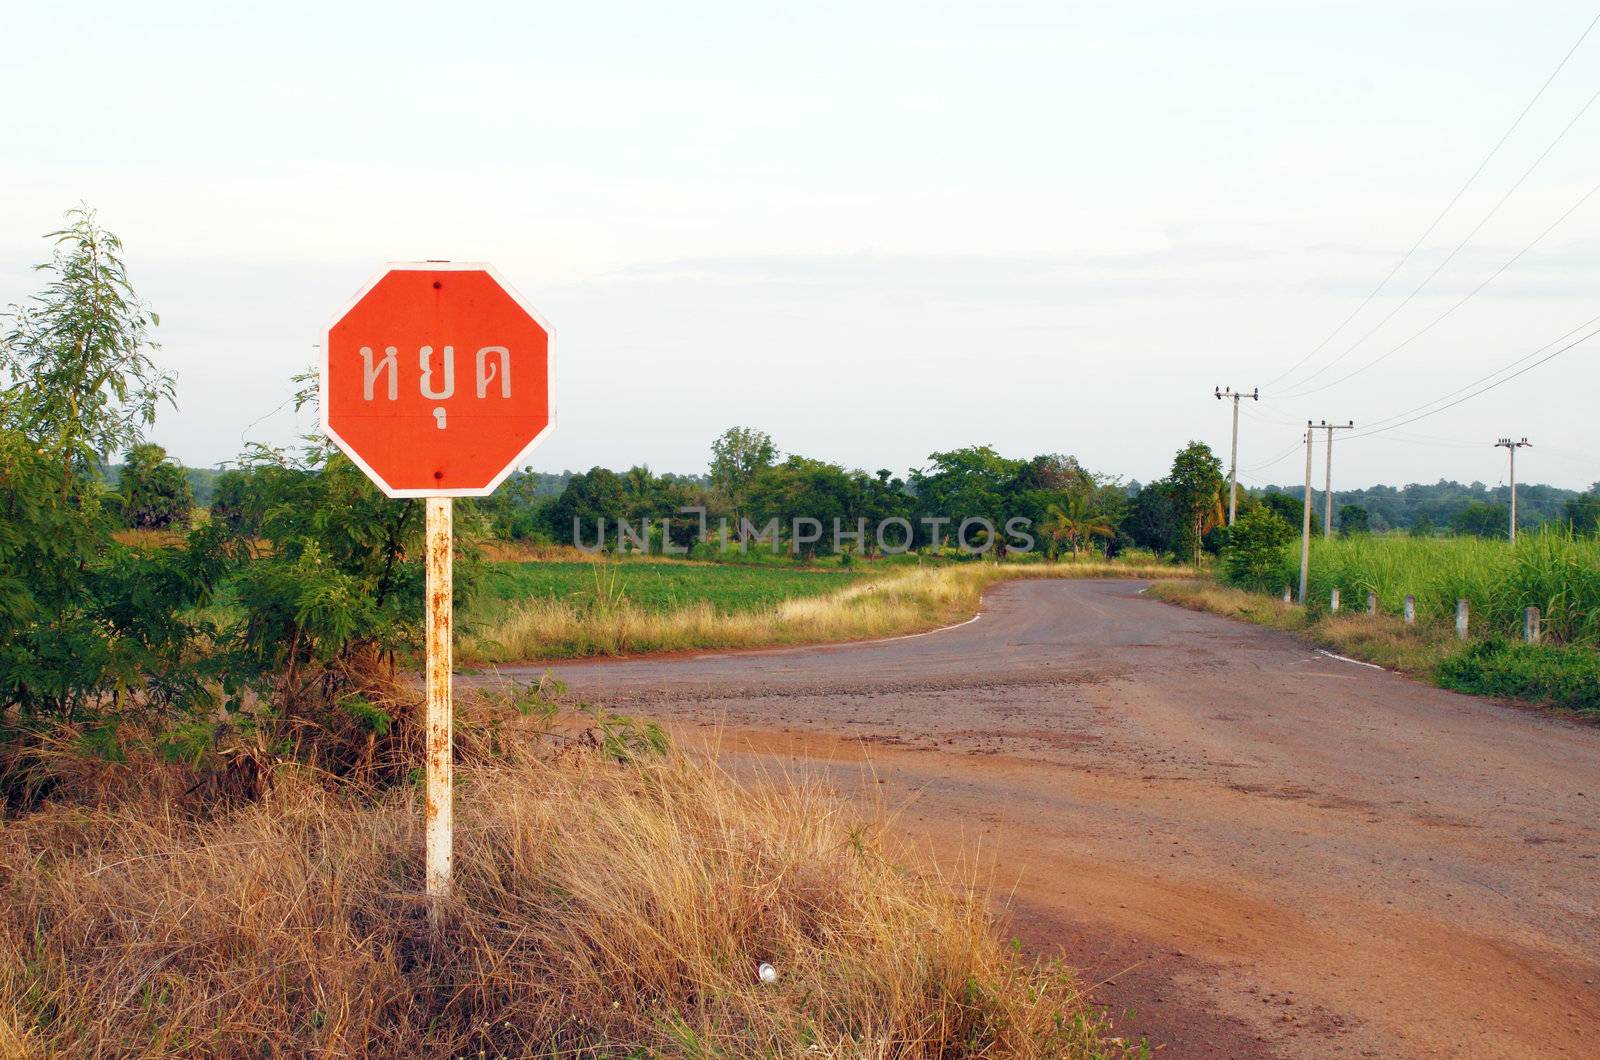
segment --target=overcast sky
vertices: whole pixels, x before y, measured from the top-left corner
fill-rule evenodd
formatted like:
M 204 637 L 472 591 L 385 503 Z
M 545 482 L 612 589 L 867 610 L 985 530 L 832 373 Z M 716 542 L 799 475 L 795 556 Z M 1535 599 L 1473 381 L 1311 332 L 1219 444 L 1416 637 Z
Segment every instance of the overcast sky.
M 1600 194 L 1581 204 L 1497 277 L 1495 273 L 1585 196 L 1600 176 L 1600 103 L 1584 114 L 1460 252 L 1407 302 L 1600 89 L 1600 27 L 1585 41 L 1472 186 L 1376 298 L 1319 350 L 1445 207 L 1595 17 L 1594 3 L 1351 3 L 937 4 L 539 4 L 208 3 L 25 4 L 7 10 L 0 118 L 0 304 L 25 298 L 63 210 L 85 200 L 124 238 L 133 281 L 162 317 L 160 361 L 179 374 L 179 409 L 164 411 L 153 436 L 189 465 L 230 460 L 246 439 L 283 442 L 314 425 L 284 408 L 290 373 L 310 363 L 327 319 L 386 259 L 492 260 L 556 327 L 560 425 L 534 460 L 540 470 L 647 463 L 656 470 L 701 471 L 713 436 L 734 423 L 768 429 L 781 449 L 871 469 L 917 467 L 932 451 L 985 442 L 1010 455 L 1070 451 L 1093 469 L 1146 480 L 1164 473 L 1176 448 L 1199 437 L 1227 458 L 1228 416 L 1212 387 L 1264 388 L 1241 422 L 1242 482 L 1293 481 L 1302 473 L 1294 425 L 1312 417 L 1379 425 L 1531 353 L 1600 314 Z M 1335 485 L 1505 479 L 1501 434 L 1529 435 L 1518 478 L 1583 488 L 1600 478 L 1600 336 L 1497 389 L 1412 425 L 1338 443 Z

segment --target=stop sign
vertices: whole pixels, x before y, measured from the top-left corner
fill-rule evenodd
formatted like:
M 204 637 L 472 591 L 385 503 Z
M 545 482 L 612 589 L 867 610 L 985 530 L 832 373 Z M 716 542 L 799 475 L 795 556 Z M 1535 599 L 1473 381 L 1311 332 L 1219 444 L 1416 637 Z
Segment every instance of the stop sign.
M 490 494 L 529 454 L 553 425 L 553 335 L 539 317 L 486 263 L 419 262 L 390 264 L 363 288 L 329 326 L 324 346 L 321 385 L 323 431 L 390 497 L 477 496 Z

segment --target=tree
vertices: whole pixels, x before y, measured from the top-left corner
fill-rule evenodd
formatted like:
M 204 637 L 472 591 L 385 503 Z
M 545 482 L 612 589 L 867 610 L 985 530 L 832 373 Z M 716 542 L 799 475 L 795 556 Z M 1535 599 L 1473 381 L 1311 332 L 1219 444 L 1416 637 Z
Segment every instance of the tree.
M 123 522 L 130 527 L 146 529 L 163 529 L 174 526 L 188 527 L 194 502 L 192 487 L 182 468 L 168 458 L 164 449 L 152 443 L 141 443 L 129 449 L 119 475 L 118 488 Z
M 911 486 L 917 498 L 916 510 L 919 518 L 944 520 L 935 535 L 930 525 L 919 522 L 916 529 L 927 543 L 938 548 L 942 539 L 958 537 L 966 520 L 984 520 L 987 524 L 968 524 L 967 543 L 977 549 L 979 538 L 993 528 L 996 558 L 1003 558 L 1006 550 L 1003 524 L 1013 514 L 1026 485 L 1029 462 L 1001 457 L 991 446 L 971 446 L 960 449 L 929 454 L 930 467 L 912 471 Z
M 1264 505 L 1258 505 L 1239 516 L 1228 534 L 1222 558 L 1224 578 L 1230 583 L 1244 588 L 1261 589 L 1270 587 L 1282 573 L 1284 558 L 1284 545 L 1295 537 L 1295 529 L 1275 511 Z
M 1178 541 L 1178 513 L 1170 483 L 1165 480 L 1145 484 L 1136 492 L 1131 501 L 1124 528 L 1133 544 L 1161 555 L 1174 552 Z
M 1169 479 L 1179 517 L 1179 551 L 1199 563 L 1203 539 L 1208 531 L 1221 524 L 1224 518 L 1224 481 L 1220 461 L 1204 443 L 1192 441 L 1175 456 Z
M 1260 502 L 1286 521 L 1293 528 L 1303 527 L 1303 512 L 1304 498 L 1278 491 L 1267 491 L 1260 495 Z M 1311 514 L 1311 533 L 1313 537 L 1321 534 L 1321 517 L 1314 504 Z
M 147 330 L 160 319 L 138 299 L 121 261 L 122 242 L 99 225 L 93 211 L 82 206 L 67 213 L 67 226 L 45 237 L 54 240 L 53 260 L 36 268 L 51 277 L 47 285 L 27 306 L 11 306 L 8 332 L 0 342 L 0 378 L 7 384 L 0 408 L 4 426 L 21 431 L 62 458 L 68 471 L 65 487 L 75 473 L 86 473 L 96 460 L 140 442 L 143 429 L 153 424 L 158 402 L 174 398 L 174 377 L 158 370 L 149 354 L 154 348 Z
M 1509 510 L 1507 506 L 1472 501 L 1450 518 L 1450 526 L 1455 533 L 1489 538 L 1508 537 Z
M 1600 530 L 1600 491 L 1592 491 L 1569 498 L 1565 503 L 1563 517 L 1574 533 L 1588 533 Z
M 1358 505 L 1346 503 L 1340 506 L 1338 513 L 1339 529 L 1340 536 L 1349 536 L 1368 532 L 1370 527 L 1368 513 L 1366 509 Z
M 821 531 L 815 540 L 808 540 L 818 527 L 807 526 L 806 539 L 792 537 L 791 548 L 808 561 L 819 553 L 833 553 L 833 520 L 838 519 L 841 530 L 855 531 L 861 505 L 858 482 L 838 465 L 793 455 L 782 463 L 759 471 L 748 486 L 749 505 L 757 523 L 777 518 L 782 531 L 794 532 L 797 519 L 815 519 Z
M 1109 539 L 1115 537 L 1115 527 L 1107 516 L 1093 512 L 1091 495 L 1082 488 L 1068 492 L 1061 503 L 1048 505 L 1046 520 L 1040 530 L 1051 540 L 1051 553 L 1053 559 L 1060 542 L 1065 541 L 1070 545 L 1074 561 L 1076 561 L 1080 547 L 1087 545 L 1093 537 Z
M 747 505 L 747 491 L 756 475 L 773 465 L 778 454 L 769 434 L 755 429 L 737 426 L 726 429 L 711 445 L 712 458 L 709 468 L 711 489 L 732 516 L 743 540 L 742 521 Z
M 74 725 L 79 742 L 111 756 L 119 752 L 119 724 L 129 712 L 162 719 L 177 711 L 202 711 L 213 704 L 204 663 L 192 648 L 215 631 L 199 612 L 227 568 L 215 529 L 194 532 L 183 549 L 133 549 L 113 541 L 107 493 L 96 471 L 108 451 L 138 444 L 161 399 L 171 397 L 171 378 L 156 370 L 145 329 L 154 316 L 142 307 L 120 261 L 121 242 L 96 224 L 91 210 L 70 213 L 68 227 L 47 237 L 55 240 L 47 285 L 27 307 L 12 307 L 0 351 L 0 621 L 0 755 L 0 790 L 10 793 L 26 772 L 10 774 L 13 750 L 55 725 Z
M 589 532 L 604 537 L 601 519 L 609 523 L 614 535 L 617 522 L 628 515 L 627 494 L 621 479 L 612 471 L 598 466 L 585 473 L 573 475 L 559 497 L 549 510 L 552 534 L 558 542 L 577 544 Z

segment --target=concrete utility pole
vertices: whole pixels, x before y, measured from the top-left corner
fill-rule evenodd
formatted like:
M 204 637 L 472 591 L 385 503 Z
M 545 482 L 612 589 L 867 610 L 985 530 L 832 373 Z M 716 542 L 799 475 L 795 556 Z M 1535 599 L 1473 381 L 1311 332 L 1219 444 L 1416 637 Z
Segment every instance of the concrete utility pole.
M 1333 519 L 1333 494 L 1331 488 L 1331 469 L 1333 434 L 1334 430 L 1354 428 L 1353 420 L 1342 425 L 1329 423 L 1325 420 L 1315 426 L 1327 431 L 1326 467 L 1325 474 L 1325 502 L 1324 539 L 1330 538 Z
M 1510 470 L 1509 474 L 1510 484 L 1509 540 L 1513 545 L 1516 539 L 1517 523 L 1516 513 L 1517 509 L 1516 498 L 1515 454 L 1517 449 L 1523 447 L 1531 447 L 1531 443 L 1525 436 L 1519 440 L 1514 440 L 1508 437 L 1503 437 L 1495 443 L 1495 447 L 1507 447 L 1510 460 Z
M 1302 606 L 1306 605 L 1308 585 L 1309 550 L 1312 506 L 1312 423 L 1308 420 L 1305 435 L 1306 457 L 1301 558 L 1298 597 L 1298 603 Z
M 1241 398 L 1248 398 L 1259 401 L 1259 389 L 1255 388 L 1248 394 L 1218 387 L 1214 391 L 1217 399 L 1231 398 L 1233 405 L 1231 458 L 1229 480 L 1229 500 L 1227 525 L 1232 526 L 1235 520 L 1236 510 L 1238 426 L 1239 412 L 1239 402 Z

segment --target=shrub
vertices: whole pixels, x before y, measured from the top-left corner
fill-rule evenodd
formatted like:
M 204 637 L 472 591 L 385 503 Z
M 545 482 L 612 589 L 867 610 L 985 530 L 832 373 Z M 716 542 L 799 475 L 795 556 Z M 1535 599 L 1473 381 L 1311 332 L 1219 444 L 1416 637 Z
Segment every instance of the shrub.
M 1294 529 L 1272 509 L 1263 505 L 1252 508 L 1239 517 L 1227 533 L 1222 563 L 1224 578 L 1231 584 L 1245 588 L 1268 589 L 1283 581 L 1283 547 L 1294 535 Z
M 188 526 L 194 502 L 193 489 L 182 468 L 168 458 L 164 449 L 155 444 L 143 443 L 132 447 L 127 453 L 117 481 L 122 520 L 126 526 L 143 529 L 163 529 L 174 526 Z
M 1493 637 L 1441 662 L 1435 676 L 1442 686 L 1464 692 L 1525 700 L 1580 712 L 1600 714 L 1600 654 L 1590 647 L 1522 643 Z

